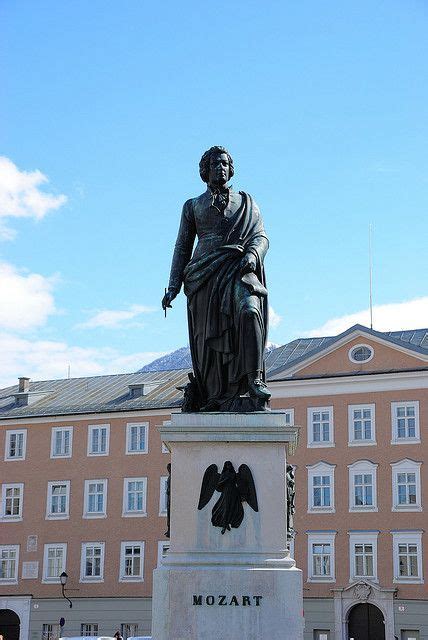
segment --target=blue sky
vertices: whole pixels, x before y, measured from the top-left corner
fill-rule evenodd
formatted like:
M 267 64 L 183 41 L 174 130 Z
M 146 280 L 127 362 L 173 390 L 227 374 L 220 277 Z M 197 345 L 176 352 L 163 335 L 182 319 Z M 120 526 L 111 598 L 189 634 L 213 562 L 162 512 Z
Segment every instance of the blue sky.
M 373 224 L 375 328 L 382 330 L 428 326 L 427 210 L 428 200 L 428 38 L 428 4 L 422 0 L 298 1 L 175 2 L 22 0 L 0 3 L 1 70 L 3 93 L 0 108 L 0 384 L 12 383 L 19 374 L 38 379 L 66 376 L 69 364 L 72 376 L 131 370 L 188 342 L 183 293 L 165 321 L 159 305 L 166 284 L 182 203 L 203 191 L 197 168 L 202 151 L 214 144 L 227 145 L 235 160 L 234 188 L 249 191 L 259 203 L 271 243 L 266 265 L 272 311 L 271 341 L 281 344 L 297 336 L 335 333 L 357 321 L 367 322 L 368 290 L 368 226 Z

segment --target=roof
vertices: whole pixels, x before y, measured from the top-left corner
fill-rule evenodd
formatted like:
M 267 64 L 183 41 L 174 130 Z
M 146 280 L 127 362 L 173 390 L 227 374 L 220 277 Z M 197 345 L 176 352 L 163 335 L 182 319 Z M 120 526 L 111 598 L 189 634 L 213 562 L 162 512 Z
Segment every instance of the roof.
M 300 338 L 274 350 L 266 357 L 266 366 L 268 377 L 277 376 L 282 373 L 286 374 L 287 370 L 310 356 L 316 355 L 356 331 L 360 331 L 370 336 L 384 340 L 392 344 L 403 347 L 417 354 L 428 355 L 428 329 L 423 329 L 402 331 L 380 332 L 366 327 L 362 325 L 357 324 L 336 336 L 313 338 Z
M 25 406 L 17 406 L 14 395 L 18 392 L 18 385 L 13 386 L 0 390 L 0 420 L 30 417 L 62 416 L 80 414 L 167 409 L 180 408 L 183 393 L 175 387 L 187 384 L 188 367 L 163 371 L 141 371 L 133 373 L 30 382 L 29 392 L 46 393 L 32 404 Z M 357 330 L 400 346 L 420 354 L 428 355 L 428 329 L 423 329 L 408 331 L 382 332 L 375 331 L 361 325 L 355 325 L 346 331 L 334 337 L 300 338 L 273 350 L 266 356 L 266 367 L 268 379 L 281 374 L 287 375 L 287 369 L 302 361 L 310 355 L 315 355 Z M 146 395 L 135 398 L 131 397 L 129 385 L 149 383 L 158 385 Z
M 29 392 L 43 392 L 47 394 L 36 402 L 27 406 L 16 406 L 14 395 L 18 392 L 18 384 L 0 391 L 0 420 L 8 418 L 79 414 L 154 409 L 172 408 L 181 406 L 182 393 L 175 388 L 186 383 L 188 370 L 163 371 L 154 373 L 134 373 L 30 382 Z M 160 384 L 146 395 L 135 398 L 131 397 L 129 385 L 147 382 Z

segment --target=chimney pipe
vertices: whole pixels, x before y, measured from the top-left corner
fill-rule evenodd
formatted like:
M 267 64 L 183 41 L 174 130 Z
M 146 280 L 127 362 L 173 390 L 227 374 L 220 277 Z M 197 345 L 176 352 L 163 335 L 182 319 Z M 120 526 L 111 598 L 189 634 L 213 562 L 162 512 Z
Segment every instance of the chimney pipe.
M 29 386 L 30 378 L 26 377 L 20 377 L 18 378 L 19 384 L 19 392 L 21 393 L 25 393 L 29 391 Z

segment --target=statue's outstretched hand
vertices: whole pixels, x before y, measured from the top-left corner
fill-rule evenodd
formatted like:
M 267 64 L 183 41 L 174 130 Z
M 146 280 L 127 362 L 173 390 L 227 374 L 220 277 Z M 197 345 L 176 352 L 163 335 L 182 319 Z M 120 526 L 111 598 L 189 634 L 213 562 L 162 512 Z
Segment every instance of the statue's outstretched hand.
M 172 308 L 171 302 L 174 300 L 177 294 L 174 290 L 170 289 L 167 290 L 162 300 L 161 304 L 164 311 L 168 308 Z
M 250 272 L 254 272 L 256 269 L 257 264 L 256 262 L 256 258 L 253 253 L 249 252 L 247 253 L 246 253 L 242 259 L 240 265 L 242 275 L 243 274 Z

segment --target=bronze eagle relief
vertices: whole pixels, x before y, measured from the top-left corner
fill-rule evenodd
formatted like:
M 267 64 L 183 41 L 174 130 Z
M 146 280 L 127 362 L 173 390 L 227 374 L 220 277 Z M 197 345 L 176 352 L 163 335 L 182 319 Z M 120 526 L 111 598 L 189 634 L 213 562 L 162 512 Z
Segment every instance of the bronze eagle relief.
M 237 473 L 231 461 L 226 461 L 220 474 L 216 464 L 210 465 L 206 470 L 203 477 L 199 501 L 198 510 L 202 510 L 211 499 L 215 490 L 221 494 L 219 498 L 213 507 L 211 521 L 212 525 L 221 528 L 222 534 L 240 526 L 243 520 L 244 512 L 242 502 L 247 502 L 254 511 L 258 513 L 258 503 L 254 481 L 251 471 L 247 465 L 241 464 Z

